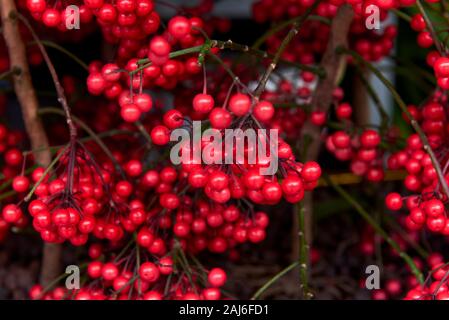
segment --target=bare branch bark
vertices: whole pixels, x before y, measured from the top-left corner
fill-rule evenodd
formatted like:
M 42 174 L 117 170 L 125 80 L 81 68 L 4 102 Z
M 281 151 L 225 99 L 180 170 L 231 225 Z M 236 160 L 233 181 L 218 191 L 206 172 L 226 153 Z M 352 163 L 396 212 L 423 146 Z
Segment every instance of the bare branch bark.
M 3 34 L 8 50 L 11 70 L 18 70 L 13 74 L 14 89 L 21 108 L 23 118 L 26 130 L 33 150 L 43 150 L 34 154 L 37 164 L 44 166 L 48 166 L 51 161 L 51 154 L 48 148 L 49 146 L 48 139 L 41 121 L 38 115 L 38 100 L 31 79 L 27 58 L 25 45 L 20 34 L 18 26 L 18 15 L 14 0 L 0 0 L 0 11 L 3 30 Z M 41 284 L 46 285 L 60 273 L 60 267 L 61 245 L 55 244 L 44 244 L 41 271 Z
M 347 46 L 347 38 L 349 30 L 354 14 L 351 6 L 347 5 L 343 5 L 338 10 L 337 14 L 332 21 L 328 43 L 320 64 L 321 68 L 325 71 L 326 77 L 321 79 L 316 88 L 312 100 L 312 106 L 313 110 L 321 110 L 327 112 L 331 105 L 333 92 L 336 85 L 342 69 L 345 65 L 345 58 L 340 55 L 336 52 L 337 47 Z M 321 129 L 308 121 L 302 129 L 300 142 L 302 146 L 307 143 L 306 154 L 302 155 L 304 160 L 309 161 L 316 160 L 320 151 L 321 143 Z M 312 192 L 306 192 L 303 200 L 304 216 L 304 230 L 306 243 L 311 247 L 312 241 L 312 225 L 313 203 L 313 196 Z M 299 261 L 300 244 L 301 235 L 297 236 L 300 224 L 297 215 L 294 215 L 293 231 L 292 256 L 293 261 Z
M 347 45 L 347 37 L 350 25 L 354 14 L 351 6 L 347 5 L 343 5 L 339 9 L 336 16 L 332 21 L 328 44 L 325 52 L 321 61 L 321 66 L 325 71 L 326 77 L 319 82 L 312 98 L 312 106 L 313 110 L 321 110 L 327 112 L 332 102 L 333 91 L 339 76 L 339 72 L 346 61 L 344 57 L 336 53 L 336 48 Z M 308 121 L 302 129 L 300 142 L 304 144 L 307 139 L 311 139 L 307 149 L 307 154 L 303 155 L 305 160 L 309 161 L 316 160 L 321 146 L 321 129 Z M 308 192 L 305 196 L 305 212 L 306 238 L 309 245 L 312 241 L 311 236 L 311 219 L 312 209 L 311 202 L 312 193 Z M 293 251 L 298 253 L 298 250 Z

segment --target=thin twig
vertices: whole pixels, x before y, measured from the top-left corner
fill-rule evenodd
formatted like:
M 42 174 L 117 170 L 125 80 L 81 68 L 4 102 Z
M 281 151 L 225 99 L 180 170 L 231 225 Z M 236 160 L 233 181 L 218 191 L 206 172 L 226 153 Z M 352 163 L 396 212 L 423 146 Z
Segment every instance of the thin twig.
M 278 273 L 270 279 L 259 289 L 257 291 L 251 298 L 251 300 L 255 300 L 259 298 L 265 291 L 275 283 L 282 277 L 290 271 L 299 265 L 299 261 L 296 261 L 291 264 Z
M 255 99 L 258 99 L 264 90 L 271 74 L 276 68 L 283 53 L 295 36 L 299 33 L 299 29 L 307 18 L 316 8 L 320 4 L 321 0 L 316 0 L 313 5 L 309 7 L 303 15 L 297 21 L 293 22 L 292 26 L 290 30 L 282 41 L 270 64 L 262 76 L 254 92 Z

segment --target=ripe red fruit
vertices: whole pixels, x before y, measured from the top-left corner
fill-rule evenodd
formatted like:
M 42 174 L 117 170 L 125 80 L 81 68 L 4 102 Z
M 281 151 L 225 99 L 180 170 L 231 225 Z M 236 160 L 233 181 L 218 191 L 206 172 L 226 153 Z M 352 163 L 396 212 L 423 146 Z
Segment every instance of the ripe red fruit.
M 434 42 L 433 43 L 433 39 L 430 33 L 426 31 L 425 31 L 418 33 L 417 41 L 418 45 L 423 48 L 428 48 L 432 46 Z
M 426 23 L 422 15 L 421 14 L 417 14 L 413 16 L 410 22 L 410 25 L 412 29 L 419 32 L 423 31 L 426 27 Z
M 385 201 L 385 203 L 388 209 L 395 211 L 400 210 L 402 207 L 402 198 L 400 194 L 396 193 L 389 193 L 386 198 Z
M 178 208 L 180 204 L 180 201 L 177 195 L 170 193 L 164 193 L 164 194 L 160 196 L 160 202 L 161 206 L 167 209 L 172 210 Z
M 151 282 L 154 282 L 159 278 L 160 274 L 158 267 L 153 263 L 151 262 L 145 262 L 140 266 L 139 271 L 139 275 L 141 278 L 143 280 Z
M 147 112 L 151 110 L 153 105 L 153 103 L 152 99 L 150 95 L 145 93 L 139 93 L 141 94 L 136 94 L 134 97 L 134 104 L 139 108 L 141 112 Z
M 369 129 L 370 130 L 366 130 L 361 134 L 360 138 L 360 142 L 363 147 L 368 148 L 374 148 L 378 146 L 380 144 L 381 140 L 379 133 L 377 131 Z
M 141 110 L 137 105 L 133 104 L 130 104 L 123 106 L 120 113 L 122 118 L 127 122 L 134 122 L 138 120 L 140 118 L 141 114 Z
M 23 160 L 23 156 L 21 152 L 17 149 L 10 149 L 4 153 L 4 159 L 7 164 L 11 166 L 17 166 L 21 164 Z
M 150 42 L 149 50 L 158 56 L 168 56 L 170 52 L 170 45 L 166 39 L 161 36 L 154 36 Z
M 257 227 L 255 227 L 248 230 L 248 239 L 253 243 L 258 243 L 264 240 L 266 236 L 265 230 L 261 228 Z
M 42 20 L 45 25 L 49 27 L 54 27 L 58 26 L 61 21 L 61 15 L 59 11 L 55 9 L 51 8 L 47 8 L 43 13 L 42 16 Z
M 168 275 L 172 273 L 173 271 L 173 260 L 171 257 L 167 256 L 167 257 L 160 258 L 158 266 L 160 273 L 164 275 Z
M 85 5 L 91 9 L 98 9 L 103 6 L 104 2 L 104 0 L 84 0 Z
M 274 107 L 271 102 L 267 101 L 261 101 L 255 105 L 253 109 L 253 113 L 256 119 L 260 121 L 267 121 L 271 119 L 274 115 L 275 111 Z
M 30 182 L 28 178 L 24 176 L 18 176 L 13 179 L 12 186 L 15 191 L 21 193 L 27 191 L 30 185 Z
M 102 262 L 98 261 L 92 261 L 94 262 L 89 263 L 87 268 L 87 272 L 90 277 L 94 279 L 98 278 L 102 276 L 103 265 Z
M 426 220 L 426 217 L 424 213 L 421 209 L 417 208 L 413 208 L 410 212 L 410 218 L 415 224 L 420 225 L 424 224 Z
M 106 82 L 101 73 L 96 72 L 98 73 L 90 73 L 87 79 L 87 87 L 89 92 L 94 95 L 100 95 L 104 90 L 106 86 Z
M 435 218 L 437 218 L 443 215 L 445 211 L 444 205 L 441 200 L 435 199 L 431 199 L 424 204 L 424 211 L 428 217 Z
M 241 93 L 236 93 L 238 94 L 233 95 L 230 100 L 229 103 L 229 108 L 231 112 L 232 112 L 237 116 L 242 116 L 246 114 L 249 110 L 251 106 L 251 101 L 250 97 L 246 95 Z
M 209 117 L 209 119 L 211 123 L 211 126 L 216 129 L 224 129 L 229 127 L 231 123 L 232 119 L 232 117 L 230 113 L 226 110 L 222 108 L 215 108 L 210 112 Z
M 23 215 L 21 209 L 17 206 L 13 204 L 9 204 L 5 206 L 4 205 L 2 212 L 2 216 L 5 221 L 9 223 L 16 223 L 21 219 Z
M 168 24 L 168 32 L 174 37 L 178 39 L 182 38 L 189 34 L 191 30 L 191 25 L 190 20 L 185 17 L 181 16 L 176 16 L 171 19 L 170 20 Z
M 207 94 L 196 94 L 193 100 L 193 109 L 198 112 L 203 113 L 207 113 L 211 111 L 213 109 L 214 105 L 214 100 L 212 96 Z
M 45 0 L 27 0 L 26 5 L 28 9 L 29 10 L 34 13 L 41 13 L 45 10 L 46 6 L 46 4 Z
M 224 285 L 226 281 L 226 274 L 223 269 L 219 268 L 214 268 L 209 272 L 208 277 L 208 281 L 211 286 L 216 287 L 220 287 Z
M 113 280 L 119 275 L 119 271 L 117 267 L 114 263 L 110 262 L 107 263 L 102 266 L 102 277 L 106 280 Z
M 449 58 L 445 57 L 439 57 L 435 62 L 433 66 L 437 77 L 446 78 L 444 77 L 449 77 Z
M 442 216 L 435 218 L 428 218 L 426 222 L 428 229 L 433 232 L 438 232 L 442 231 L 445 226 L 446 222 L 446 218 Z
M 205 300 L 219 300 L 221 295 L 220 290 L 217 288 L 207 288 L 202 291 L 202 295 L 203 295 Z
M 348 134 L 346 132 L 342 131 L 336 131 L 332 136 L 332 141 L 335 147 L 338 148 L 348 148 L 350 145 L 350 138 Z
M 170 140 L 170 132 L 168 128 L 164 126 L 160 125 L 158 125 L 153 128 L 151 132 L 151 138 L 153 143 L 157 145 L 163 145 L 167 144 Z
M 126 181 L 120 181 L 116 184 L 115 189 L 116 192 L 120 197 L 124 197 L 125 198 L 131 195 L 133 188 L 130 182 Z
M 318 163 L 313 161 L 312 161 L 305 163 L 302 169 L 301 174 L 302 178 L 307 182 L 310 182 L 317 181 L 321 175 L 321 169 Z
M 164 125 L 165 125 L 170 129 L 174 129 L 179 127 L 183 125 L 184 119 L 182 114 L 179 110 L 173 109 L 168 111 L 164 114 L 163 119 Z
M 317 110 L 311 112 L 310 119 L 313 124 L 317 126 L 321 126 L 325 124 L 326 122 L 326 113 L 323 111 Z
M 302 190 L 303 188 L 303 184 L 302 179 L 296 176 L 287 176 L 281 183 L 281 187 L 284 194 L 288 195 L 292 195 L 296 194 Z
M 338 105 L 336 109 L 336 115 L 338 119 L 348 119 L 351 117 L 352 113 L 352 107 L 347 103 L 343 103 L 339 105 Z
M 282 190 L 280 185 L 276 182 L 267 182 L 269 183 L 265 183 L 262 189 L 262 193 L 264 197 L 267 201 L 271 203 L 275 203 L 279 202 L 282 197 Z

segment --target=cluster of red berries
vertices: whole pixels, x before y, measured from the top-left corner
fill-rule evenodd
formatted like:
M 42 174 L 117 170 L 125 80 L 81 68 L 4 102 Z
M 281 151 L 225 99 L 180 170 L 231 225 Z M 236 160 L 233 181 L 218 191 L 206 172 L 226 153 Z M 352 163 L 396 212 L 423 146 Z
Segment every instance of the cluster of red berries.
M 412 134 L 408 138 L 404 149 L 392 154 L 388 160 L 388 168 L 393 169 L 406 169 L 407 175 L 404 180 L 404 186 L 414 194 L 406 198 L 406 206 L 409 211 L 409 215 L 406 220 L 407 227 L 412 230 L 420 230 L 425 224 L 430 231 L 447 235 L 449 231 L 449 221 L 446 217 L 445 203 L 447 199 L 442 190 L 436 170 L 429 155 L 425 150 L 422 142 L 418 134 Z M 413 117 L 421 126 L 428 139 L 430 146 L 439 156 L 439 161 L 443 171 L 444 179 L 448 180 L 447 169 L 447 158 L 443 151 L 447 136 L 446 127 L 446 98 L 438 91 L 420 108 L 411 105 L 408 108 Z M 403 202 L 401 195 L 397 193 L 390 193 L 386 199 L 387 207 L 394 211 L 402 208 Z
M 354 0 L 350 1 L 340 0 L 322 1 L 317 7 L 315 11 L 317 15 L 327 18 L 333 18 L 341 5 L 348 3 L 353 7 L 355 14 L 350 30 L 350 47 L 356 51 L 369 61 L 377 61 L 389 54 L 394 45 L 394 40 L 397 34 L 396 27 L 392 25 L 385 27 L 381 33 L 379 30 L 368 30 L 366 26 L 366 21 L 369 10 L 366 10 L 367 6 L 371 4 L 377 5 L 381 10 L 380 18 L 381 22 L 387 18 L 387 10 L 396 6 L 395 1 L 373 1 L 369 2 Z M 291 43 L 288 50 L 284 53 L 283 58 L 287 60 L 297 61 L 304 64 L 310 64 L 314 63 L 316 54 L 322 54 L 326 48 L 327 41 L 330 29 L 328 25 L 315 21 L 309 21 L 304 23 L 299 33 L 298 40 Z M 314 3 L 310 1 L 300 1 L 293 3 L 290 1 L 281 1 L 275 2 L 262 0 L 254 3 L 253 8 L 253 13 L 254 19 L 258 22 L 264 22 L 273 20 L 277 21 L 287 17 L 293 17 L 305 13 L 303 12 Z M 283 33 L 278 33 L 267 39 L 267 44 L 269 51 L 275 52 L 283 37 Z M 400 4 L 404 6 L 408 6 L 413 4 L 415 0 L 404 0 Z
M 430 269 L 429 276 L 424 284 L 425 285 L 417 284 L 413 285 L 409 291 L 405 294 L 404 300 L 449 300 L 449 290 L 448 277 L 449 271 L 448 264 L 444 262 L 444 257 L 439 253 L 433 253 L 429 255 L 426 261 Z
M 40 21 L 47 27 L 57 28 L 61 31 L 67 30 L 67 23 L 78 23 L 78 21 L 74 21 L 77 17 L 71 15 L 75 13 L 70 10 L 72 5 L 78 7 L 79 13 L 79 22 L 84 23 L 90 23 L 93 19 L 93 13 L 88 4 L 83 4 L 83 1 L 79 0 L 61 1 L 57 1 L 55 5 L 49 3 L 45 0 L 26 0 L 26 7 L 29 11 L 31 15 L 35 20 Z M 85 3 L 95 2 L 91 0 L 86 0 Z
M 439 87 L 444 90 L 448 90 L 449 88 L 449 58 L 445 56 L 440 56 L 437 52 L 433 52 L 433 54 L 432 55 L 428 54 L 428 62 L 432 66 L 433 66 L 435 76 Z
M 170 255 L 148 259 L 142 262 L 138 261 L 134 251 L 123 257 L 119 256 L 112 257 L 104 262 L 104 250 L 100 244 L 92 244 L 89 249 L 89 257 L 94 260 L 88 263 L 86 272 L 89 279 L 80 289 L 68 289 L 64 287 L 57 287 L 45 292 L 41 285 L 32 286 L 29 296 L 33 299 L 58 300 L 68 299 L 83 300 L 127 300 L 131 299 L 144 300 L 218 300 L 222 298 L 222 293 L 220 289 L 225 283 L 227 279 L 226 273 L 220 268 L 214 268 L 208 271 L 190 266 L 187 270 L 183 264 L 176 264 Z M 200 285 L 199 279 L 205 285 Z M 180 259 L 185 257 L 176 256 Z
M 340 161 L 351 161 L 350 168 L 353 173 L 360 176 L 365 176 L 369 181 L 378 182 L 383 180 L 384 174 L 382 160 L 382 153 L 379 147 L 381 142 L 381 138 L 377 130 L 367 129 L 362 132 L 363 133 L 351 135 L 342 130 L 337 131 L 329 135 L 326 140 L 326 149 L 330 152 Z M 345 108 L 346 108 L 346 104 L 342 104 L 337 108 L 337 113 Z
M 132 41 L 123 41 L 123 54 L 118 54 L 117 63 L 110 63 L 103 65 L 98 61 L 90 64 L 87 86 L 90 93 L 94 95 L 103 95 L 111 100 L 117 100 L 121 108 L 121 114 L 123 119 L 128 122 L 135 122 L 140 118 L 141 114 L 150 111 L 152 106 L 150 94 L 143 93 L 143 90 L 157 86 L 167 89 L 174 88 L 178 82 L 201 71 L 197 57 L 189 57 L 182 60 L 168 58 L 172 48 L 178 45 L 182 48 L 203 44 L 204 40 L 201 34 L 203 23 L 201 19 L 193 17 L 189 19 L 182 16 L 175 16 L 169 21 L 167 30 L 164 34 L 152 37 L 149 43 Z M 134 90 L 138 90 L 139 94 L 133 94 Z M 156 26 L 152 33 L 158 30 Z
M 183 249 L 189 252 L 196 254 L 202 251 L 207 250 L 213 253 L 223 253 L 234 248 L 237 245 L 248 241 L 254 243 L 258 243 L 265 239 L 266 232 L 265 231 L 269 223 L 268 215 L 264 212 L 260 211 L 254 213 L 246 214 L 236 205 L 225 205 L 215 204 L 211 205 L 202 199 L 193 205 L 193 200 L 187 197 L 183 197 L 183 202 L 178 209 L 169 211 L 160 207 L 156 207 L 150 211 L 150 216 L 147 225 L 143 227 L 138 231 L 136 240 L 139 245 L 147 249 L 151 253 L 156 254 L 161 246 L 159 243 L 163 240 L 157 235 L 160 234 L 167 240 L 167 231 L 171 229 L 174 236 L 179 239 L 180 244 Z
M 230 171 L 217 168 L 213 165 L 202 165 L 194 162 L 192 157 L 187 157 L 187 163 L 182 163 L 183 172 L 188 176 L 188 184 L 194 188 L 203 188 L 206 195 L 213 200 L 219 203 L 224 203 L 232 199 L 239 199 L 246 196 L 254 203 L 263 204 L 277 204 L 283 196 L 287 201 L 295 203 L 301 200 L 305 190 L 312 190 L 316 185 L 322 171 L 316 162 L 310 162 L 303 164 L 295 161 L 291 147 L 280 137 L 276 146 L 270 140 L 270 136 L 258 136 L 258 141 L 265 144 L 265 147 L 273 157 L 272 148 L 277 148 L 277 153 L 280 169 L 284 173 L 282 182 L 278 180 L 275 174 L 265 177 L 260 171 L 270 165 L 272 159 L 257 159 L 255 164 L 250 162 L 250 150 L 256 146 L 248 146 L 245 150 L 243 157 L 239 162 L 233 157 L 234 162 L 228 166 Z M 216 107 L 212 96 L 206 93 L 196 94 L 193 100 L 193 109 L 198 113 L 208 117 L 212 128 L 220 130 L 231 128 L 235 125 L 237 129 L 246 130 L 250 129 L 255 130 L 262 128 L 259 122 L 266 123 L 274 116 L 274 107 L 269 101 L 265 100 L 255 103 L 249 95 L 238 93 L 231 96 L 228 104 L 223 107 Z M 193 146 L 190 142 L 182 145 L 180 149 L 180 155 L 192 155 L 192 149 L 196 147 L 200 149 L 207 163 L 218 163 L 214 160 L 219 159 L 219 163 L 226 163 L 226 153 L 238 154 L 237 144 L 232 145 L 232 150 L 225 150 L 221 144 L 219 148 L 211 148 L 210 142 L 203 139 L 198 142 L 199 146 Z M 170 110 L 163 117 L 164 125 L 155 126 L 150 133 L 154 145 L 167 145 L 170 140 L 170 130 L 180 127 L 184 122 L 182 114 L 176 110 Z M 222 142 L 226 140 L 225 131 L 222 131 Z
M 59 165 L 71 167 L 73 171 L 65 170 L 61 173 L 55 170 L 57 177 L 52 177 L 44 172 L 44 168 L 38 167 L 32 171 L 31 180 L 35 185 L 34 193 L 38 198 L 29 203 L 28 210 L 33 219 L 33 226 L 41 235 L 45 242 L 61 242 L 69 239 L 73 245 L 82 245 L 87 242 L 89 233 L 100 229 L 109 236 L 111 241 L 120 239 L 123 234 L 113 225 L 101 225 L 97 220 L 96 215 L 102 213 L 102 206 L 106 203 L 112 203 L 111 196 L 106 191 L 110 182 L 111 176 L 105 169 L 100 173 L 87 161 L 84 151 L 78 150 L 74 156 L 69 149 L 61 152 L 65 153 L 59 158 Z M 2 211 L 3 219 L 9 223 L 19 223 L 25 217 L 22 210 L 18 205 L 11 204 L 4 206 Z M 112 195 L 116 200 L 126 198 L 132 189 L 127 181 L 119 181 L 115 186 L 115 191 Z M 30 185 L 30 178 L 19 174 L 12 181 L 13 189 L 18 192 L 26 192 Z M 77 161 L 76 170 L 74 165 L 71 161 Z

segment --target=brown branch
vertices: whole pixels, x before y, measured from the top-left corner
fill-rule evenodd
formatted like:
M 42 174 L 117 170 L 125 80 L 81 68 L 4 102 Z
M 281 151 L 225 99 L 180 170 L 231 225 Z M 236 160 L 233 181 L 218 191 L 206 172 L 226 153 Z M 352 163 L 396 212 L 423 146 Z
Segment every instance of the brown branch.
M 30 32 L 40 50 L 43 57 L 46 63 L 53 80 L 56 90 L 58 98 L 58 101 L 62 106 L 65 113 L 66 119 L 69 129 L 70 134 L 70 138 L 72 145 L 74 144 L 77 136 L 77 130 L 72 117 L 70 108 L 68 104 L 67 99 L 65 95 L 64 90 L 59 80 L 57 73 L 53 64 L 44 46 L 37 35 L 34 30 L 29 23 L 28 20 L 19 13 L 15 12 L 11 12 L 12 15 L 15 16 L 23 22 Z
M 18 28 L 17 12 L 15 4 L 13 0 L 0 0 L 0 10 L 3 30 L 3 34 L 7 47 L 9 55 L 11 70 L 19 70 L 20 74 L 13 73 L 13 83 L 15 92 L 20 105 L 26 130 L 33 150 L 43 149 L 49 151 L 36 152 L 35 159 L 38 164 L 44 166 L 48 166 L 51 161 L 51 155 L 48 140 L 43 126 L 38 114 L 38 100 L 32 83 L 27 60 L 26 49 Z M 61 252 L 61 246 L 53 244 L 44 244 L 41 274 L 41 281 L 43 285 L 48 283 L 59 274 L 59 267 Z
M 340 71 L 344 65 L 345 61 L 343 57 L 335 52 L 338 47 L 347 45 L 347 37 L 350 25 L 354 14 L 351 6 L 347 5 L 343 5 L 338 10 L 337 15 L 333 18 L 327 47 L 320 64 L 321 68 L 325 71 L 326 77 L 320 80 L 315 90 L 312 100 L 312 106 L 313 110 L 321 110 L 327 112 L 332 102 L 332 94 L 340 75 Z M 302 146 L 307 144 L 306 153 L 301 156 L 306 161 L 317 160 L 321 145 L 321 131 L 319 127 L 312 124 L 308 121 L 302 129 L 300 142 Z M 305 239 L 310 246 L 312 242 L 312 215 L 313 207 L 312 192 L 307 192 L 303 200 L 304 207 Z M 293 230 L 295 242 L 293 240 L 292 257 L 293 261 L 298 261 L 299 243 L 297 240 L 297 233 L 299 229 L 299 222 L 295 215 Z
M 347 45 L 347 37 L 350 25 L 354 14 L 352 8 L 348 5 L 344 5 L 339 8 L 336 16 L 332 21 L 328 44 L 325 52 L 321 61 L 321 67 L 326 71 L 326 77 L 319 82 L 312 98 L 312 108 L 327 112 L 332 102 L 332 95 L 338 79 L 339 71 L 345 62 L 345 58 L 335 52 L 338 47 Z M 309 161 L 317 159 L 321 144 L 320 128 L 312 124 L 308 121 L 302 129 L 301 138 L 301 143 L 305 143 L 307 139 L 311 139 L 307 149 L 307 153 L 304 155 L 304 159 Z M 305 218 L 307 241 L 310 245 L 311 241 L 311 230 L 312 194 L 308 192 L 305 196 Z

